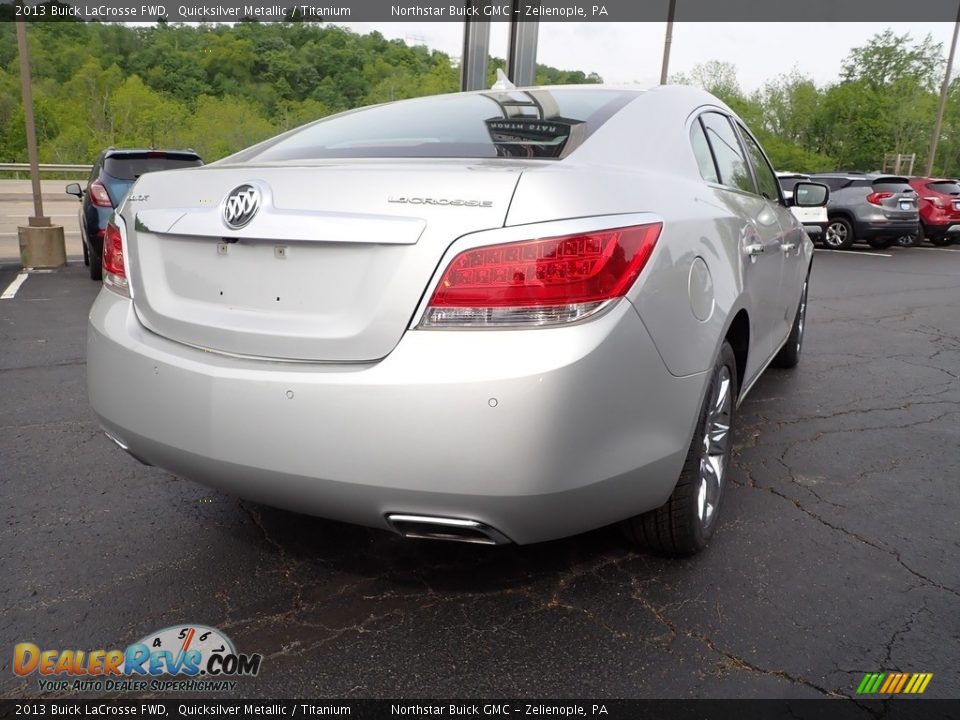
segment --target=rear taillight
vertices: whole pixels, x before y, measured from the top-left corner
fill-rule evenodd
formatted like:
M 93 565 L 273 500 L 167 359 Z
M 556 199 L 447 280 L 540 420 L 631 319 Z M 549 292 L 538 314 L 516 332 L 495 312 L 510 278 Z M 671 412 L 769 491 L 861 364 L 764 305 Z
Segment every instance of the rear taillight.
M 107 225 L 103 240 L 102 261 L 102 270 L 104 286 L 126 297 L 130 297 L 128 278 L 126 274 L 122 235 L 116 225 L 112 222 Z
M 113 204 L 105 187 L 100 180 L 96 180 L 90 185 L 89 190 L 92 203 L 98 207 L 112 208 Z
M 868 203 L 876 205 L 881 205 L 881 201 L 889 198 L 893 197 L 893 192 L 874 192 L 867 195 L 866 200 Z
M 448 265 L 428 305 L 421 327 L 485 327 L 554 325 L 580 320 L 597 312 L 609 301 L 623 296 L 628 292 L 650 257 L 661 232 L 662 224 L 642 225 L 473 248 L 460 253 Z

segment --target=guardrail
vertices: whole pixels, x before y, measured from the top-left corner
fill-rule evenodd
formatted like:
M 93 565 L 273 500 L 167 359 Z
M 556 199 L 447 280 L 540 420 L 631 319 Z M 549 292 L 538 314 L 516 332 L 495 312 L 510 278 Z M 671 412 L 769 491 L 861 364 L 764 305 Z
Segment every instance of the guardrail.
M 69 173 L 86 174 L 91 171 L 93 165 L 69 164 L 39 164 L 39 171 L 42 173 L 46 172 L 55 173 Z M 0 172 L 30 173 L 30 168 L 29 163 L 0 163 Z

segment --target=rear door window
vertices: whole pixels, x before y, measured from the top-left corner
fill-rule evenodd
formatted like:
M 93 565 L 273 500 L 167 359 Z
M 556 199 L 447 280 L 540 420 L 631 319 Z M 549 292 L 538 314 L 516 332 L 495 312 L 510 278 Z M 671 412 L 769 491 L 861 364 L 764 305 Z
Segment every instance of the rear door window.
M 719 183 L 720 179 L 713 156 L 702 125 L 698 118 L 691 126 L 690 138 L 695 157 L 697 161 L 701 176 L 708 182 Z
M 780 202 L 779 186 L 774 172 L 760 147 L 746 129 L 738 123 L 740 131 L 754 170 L 759 191 L 765 198 L 774 202 Z
M 721 114 L 713 112 L 705 112 L 700 117 L 716 162 L 722 184 L 741 190 L 753 193 L 757 192 L 738 138 L 728 118 Z

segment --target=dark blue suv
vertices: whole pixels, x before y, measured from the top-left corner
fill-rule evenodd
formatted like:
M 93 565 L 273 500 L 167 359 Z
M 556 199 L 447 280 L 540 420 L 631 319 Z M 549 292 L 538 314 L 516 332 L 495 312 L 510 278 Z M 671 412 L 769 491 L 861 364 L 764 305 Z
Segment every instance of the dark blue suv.
M 66 192 L 79 198 L 82 204 L 79 213 L 84 262 L 89 267 L 90 277 L 96 281 L 102 278 L 102 248 L 105 229 L 115 207 L 119 205 L 134 182 L 144 173 L 203 165 L 201 158 L 192 150 L 121 149 L 109 148 L 101 153 L 94 165 L 83 189 L 78 182 L 66 185 Z

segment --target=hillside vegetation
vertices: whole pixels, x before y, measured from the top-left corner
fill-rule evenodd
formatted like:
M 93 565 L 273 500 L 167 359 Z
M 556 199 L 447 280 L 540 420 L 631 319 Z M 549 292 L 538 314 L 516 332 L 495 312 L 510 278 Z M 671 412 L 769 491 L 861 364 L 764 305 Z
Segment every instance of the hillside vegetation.
M 360 35 L 340 27 L 308 23 L 240 23 L 233 25 L 160 25 L 144 27 L 115 24 L 60 22 L 28 25 L 41 162 L 87 163 L 105 146 L 194 147 L 209 162 L 282 131 L 345 109 L 402 98 L 457 91 L 460 72 L 447 54 L 373 34 Z M 797 69 L 748 94 L 740 88 L 733 65 L 710 60 L 671 80 L 705 87 L 731 105 L 755 132 L 777 168 L 799 171 L 880 169 L 885 153 L 917 153 L 916 173 L 923 170 L 933 125 L 943 67 L 943 48 L 928 37 L 918 41 L 888 30 L 848 53 L 836 83 L 820 87 Z M 13 23 L 0 23 L 0 163 L 27 160 Z M 934 172 L 960 174 L 960 84 L 952 85 Z M 537 84 L 601 82 L 597 74 L 538 65 Z M 504 60 L 494 59 L 490 65 L 490 83 Z
M 88 163 L 106 146 L 194 147 L 207 161 L 222 157 L 279 132 L 339 111 L 379 102 L 459 90 L 459 71 L 447 54 L 385 38 L 378 33 L 360 35 L 338 27 L 307 23 L 239 23 L 235 25 L 162 25 L 148 27 L 80 22 L 30 23 L 28 32 L 40 162 Z M 21 162 L 27 160 L 14 24 L 0 22 L 0 162 Z M 600 82 L 599 76 L 538 65 L 537 83 L 556 84 Z M 496 60 L 490 64 L 490 83 L 503 60 Z

